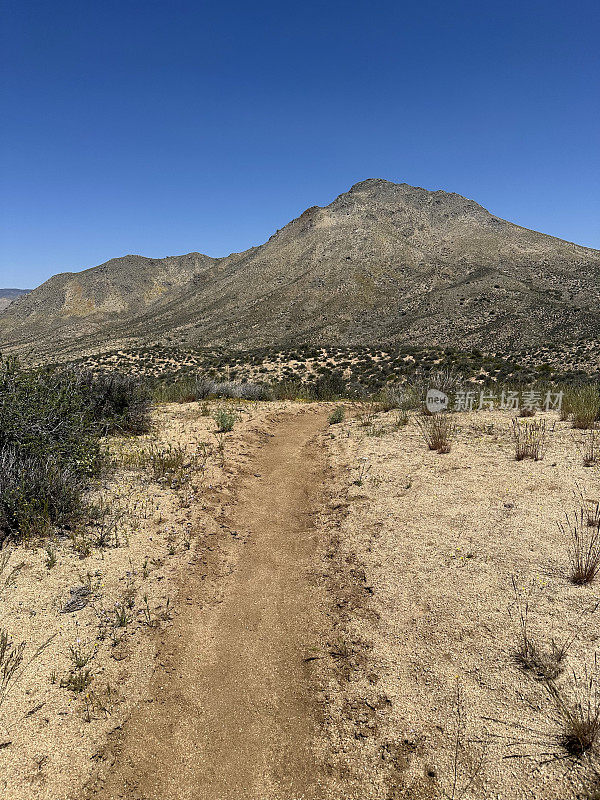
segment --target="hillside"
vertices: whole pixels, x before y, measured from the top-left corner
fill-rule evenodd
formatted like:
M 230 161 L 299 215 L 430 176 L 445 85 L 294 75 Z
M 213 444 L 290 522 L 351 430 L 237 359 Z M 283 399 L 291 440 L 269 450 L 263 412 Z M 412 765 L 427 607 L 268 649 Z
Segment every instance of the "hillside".
M 197 253 L 159 260 L 129 255 L 82 272 L 58 274 L 0 314 L 0 347 L 5 350 L 26 350 L 31 353 L 72 355 L 159 342 L 232 348 L 278 346 L 303 342 L 347 345 L 388 343 L 519 350 L 570 343 L 575 347 L 583 340 L 596 346 L 600 341 L 600 252 L 526 229 L 496 217 L 476 203 L 459 195 L 373 179 L 358 183 L 327 206 L 310 208 L 258 247 L 217 260 Z
M 7 308 L 15 299 L 27 293 L 31 290 L 24 289 L 20 289 L 8 288 L 6 289 L 0 289 L 0 312 Z

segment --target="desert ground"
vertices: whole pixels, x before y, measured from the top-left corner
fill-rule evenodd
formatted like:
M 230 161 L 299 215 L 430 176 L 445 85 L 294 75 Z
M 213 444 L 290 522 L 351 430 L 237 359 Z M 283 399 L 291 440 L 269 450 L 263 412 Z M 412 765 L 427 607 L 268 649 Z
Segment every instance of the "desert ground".
M 330 425 L 333 403 L 219 402 L 158 405 L 150 435 L 106 441 L 118 466 L 93 489 L 104 515 L 49 542 L 33 538 L 0 552 L 0 626 L 25 647 L 24 670 L 0 692 L 0 790 L 9 800 L 235 800 L 421 800 L 471 798 L 505 800 L 587 798 L 599 796 L 597 743 L 579 754 L 569 745 L 566 719 L 578 703 L 597 710 L 598 582 L 575 586 L 569 579 L 569 540 L 566 518 L 583 506 L 591 515 L 600 497 L 600 466 L 583 466 L 582 433 L 552 412 L 545 414 L 549 440 L 543 459 L 515 461 L 510 412 L 491 411 L 453 414 L 457 428 L 449 453 L 428 450 L 414 416 L 346 402 L 344 421 Z M 224 404 L 237 418 L 232 431 L 218 434 L 211 411 Z M 530 657 L 523 659 L 524 628 Z

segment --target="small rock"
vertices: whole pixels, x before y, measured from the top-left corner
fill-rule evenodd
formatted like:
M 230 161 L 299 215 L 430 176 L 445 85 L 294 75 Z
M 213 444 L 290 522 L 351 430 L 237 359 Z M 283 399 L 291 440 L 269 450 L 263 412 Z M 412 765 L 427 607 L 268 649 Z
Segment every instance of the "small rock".
M 60 613 L 72 613 L 83 609 L 89 603 L 91 591 L 85 586 L 70 588 L 70 598 L 61 610 Z

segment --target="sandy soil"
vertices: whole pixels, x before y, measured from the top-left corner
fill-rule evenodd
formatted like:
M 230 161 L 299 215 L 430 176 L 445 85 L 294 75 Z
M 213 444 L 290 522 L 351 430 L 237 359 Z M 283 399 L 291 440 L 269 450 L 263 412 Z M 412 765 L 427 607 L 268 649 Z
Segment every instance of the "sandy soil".
M 457 414 L 459 430 L 456 442 L 447 456 L 428 451 L 414 422 L 394 430 L 394 413 L 379 415 L 374 425 L 365 428 L 355 419 L 332 429 L 331 456 L 337 478 L 332 507 L 338 514 L 331 554 L 331 582 L 341 574 L 354 585 L 354 607 L 346 605 L 338 624 L 347 668 L 329 688 L 330 707 L 326 734 L 332 768 L 348 782 L 347 798 L 488 798 L 515 799 L 591 797 L 598 784 L 598 760 L 595 750 L 580 758 L 567 758 L 560 739 L 564 728 L 543 682 L 514 662 L 519 639 L 519 609 L 529 602 L 529 630 L 534 643 L 549 648 L 552 638 L 560 645 L 574 635 L 556 684 L 568 705 L 591 696 L 581 683 L 593 677 L 592 704 L 598 683 L 595 655 L 600 632 L 600 612 L 589 614 L 599 599 L 597 583 L 577 587 L 567 580 L 568 544 L 556 523 L 577 506 L 576 495 L 597 501 L 600 496 L 599 468 L 584 468 L 578 444 L 581 435 L 551 415 L 548 422 L 557 423 L 544 460 L 515 462 L 507 413 Z M 513 575 L 517 585 L 518 602 L 512 584 Z

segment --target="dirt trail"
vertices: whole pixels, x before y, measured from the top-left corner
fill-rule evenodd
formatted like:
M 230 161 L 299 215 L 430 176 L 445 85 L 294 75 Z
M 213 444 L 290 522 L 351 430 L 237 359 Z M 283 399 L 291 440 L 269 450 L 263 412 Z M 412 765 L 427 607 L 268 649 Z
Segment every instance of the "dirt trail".
M 315 800 L 323 795 L 311 749 L 317 711 L 303 657 L 317 641 L 322 601 L 312 574 L 319 536 L 310 516 L 317 510 L 324 481 L 324 455 L 317 436 L 324 426 L 324 414 L 307 411 L 280 419 L 252 463 L 252 472 L 241 478 L 236 501 L 227 511 L 226 526 L 232 544 L 198 559 L 181 593 L 182 609 L 165 638 L 148 702 L 142 703 L 125 726 L 116 750 L 116 762 L 107 769 L 104 782 L 91 791 L 94 798 L 148 800 Z

